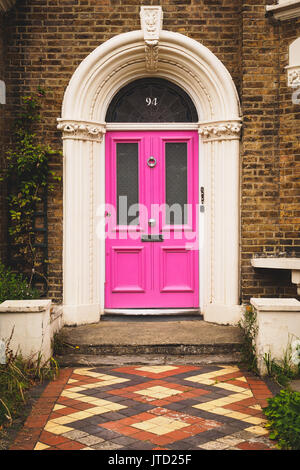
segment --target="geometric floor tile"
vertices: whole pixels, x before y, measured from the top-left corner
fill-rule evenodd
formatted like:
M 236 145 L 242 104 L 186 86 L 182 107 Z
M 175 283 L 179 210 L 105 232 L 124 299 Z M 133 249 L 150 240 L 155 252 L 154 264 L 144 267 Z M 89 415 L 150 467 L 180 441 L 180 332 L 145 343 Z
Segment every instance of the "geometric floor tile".
M 177 450 L 258 450 L 273 449 L 274 445 L 268 438 L 263 410 L 272 394 L 264 380 L 241 370 L 236 365 L 205 365 L 201 366 L 164 364 L 164 365 L 145 365 L 114 367 L 80 367 L 72 369 L 62 369 L 58 379 L 48 385 L 34 407 L 10 450 L 152 450 L 156 449 Z
M 102 427 L 117 431 L 121 434 L 128 435 L 137 440 L 147 441 L 157 445 L 166 445 L 195 436 L 206 431 L 219 427 L 222 423 L 193 416 L 182 413 L 174 412 L 167 409 L 158 407 L 145 413 L 141 413 L 128 419 L 125 418 L 117 421 L 101 424 Z

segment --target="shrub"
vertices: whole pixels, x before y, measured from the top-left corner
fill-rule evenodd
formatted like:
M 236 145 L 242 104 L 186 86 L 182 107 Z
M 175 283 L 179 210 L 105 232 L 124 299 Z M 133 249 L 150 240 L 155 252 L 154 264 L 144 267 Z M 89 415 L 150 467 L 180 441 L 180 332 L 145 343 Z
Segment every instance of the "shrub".
M 39 297 L 40 295 L 38 290 L 34 288 L 30 287 L 28 281 L 21 274 L 17 274 L 12 271 L 10 267 L 6 267 L 0 262 L 0 304 L 6 300 L 16 300 L 35 299 Z
M 268 406 L 263 410 L 268 419 L 268 424 L 266 425 L 271 431 L 269 435 L 270 439 L 275 439 L 278 443 L 278 447 L 284 450 L 300 450 L 300 393 L 295 391 L 285 390 L 281 390 L 279 394 L 272 398 L 268 398 Z

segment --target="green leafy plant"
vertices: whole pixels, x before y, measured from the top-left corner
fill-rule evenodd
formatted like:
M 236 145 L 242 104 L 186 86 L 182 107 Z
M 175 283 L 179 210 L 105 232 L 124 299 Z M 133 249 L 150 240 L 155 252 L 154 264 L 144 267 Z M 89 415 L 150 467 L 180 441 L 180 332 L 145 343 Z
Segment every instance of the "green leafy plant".
M 35 299 L 39 297 L 39 293 L 38 289 L 30 287 L 27 279 L 22 276 L 21 274 L 17 274 L 12 271 L 11 268 L 5 266 L 4 264 L 0 263 L 0 304 L 6 300 L 14 300 Z
M 35 132 L 36 127 L 41 119 L 41 110 L 42 102 L 45 96 L 45 91 L 40 88 L 35 94 L 22 97 L 21 109 L 17 118 L 12 138 L 12 146 L 6 153 L 6 168 L 1 179 L 8 182 L 8 205 L 9 213 L 8 228 L 12 257 L 11 261 L 18 271 L 28 274 L 29 285 L 32 285 L 33 277 L 38 276 L 48 283 L 42 267 L 47 262 L 40 248 L 41 245 L 35 225 L 36 221 L 36 214 L 40 211 L 47 193 L 53 189 L 53 181 L 61 179 L 49 168 L 49 160 L 53 155 L 57 155 L 59 152 L 42 143 Z M 52 178 L 52 184 L 48 183 Z
M 270 353 L 265 354 L 264 359 L 265 364 L 267 369 L 267 373 L 269 377 L 270 377 L 281 386 L 286 387 L 289 385 L 290 381 L 297 377 L 298 373 L 298 368 L 292 362 L 292 349 L 290 344 L 288 346 L 281 361 L 276 361 L 272 358 Z
M 268 398 L 268 406 L 263 410 L 268 420 L 266 427 L 270 429 L 270 439 L 277 440 L 278 447 L 285 450 L 300 450 L 300 393 L 287 390 L 281 390 L 279 394 L 272 398 Z
M 257 320 L 255 311 L 253 310 L 251 306 L 246 306 L 242 318 L 238 323 L 238 326 L 241 330 L 243 338 L 241 349 L 241 356 L 242 354 L 241 362 L 246 365 L 248 369 L 255 373 L 258 373 L 257 359 L 256 355 L 255 346 L 255 340 L 257 333 Z
M 6 364 L 0 364 L 0 426 L 4 424 L 9 424 L 22 413 L 22 409 L 27 399 L 27 393 L 30 388 L 39 383 L 42 383 L 47 380 L 53 380 L 59 375 L 59 367 L 56 361 L 52 358 L 45 362 L 42 361 L 42 357 L 40 353 L 35 357 L 24 359 L 21 354 L 13 352 L 10 348 L 10 344 L 13 334 L 13 330 L 6 344 L 6 349 L 5 353 L 6 359 Z

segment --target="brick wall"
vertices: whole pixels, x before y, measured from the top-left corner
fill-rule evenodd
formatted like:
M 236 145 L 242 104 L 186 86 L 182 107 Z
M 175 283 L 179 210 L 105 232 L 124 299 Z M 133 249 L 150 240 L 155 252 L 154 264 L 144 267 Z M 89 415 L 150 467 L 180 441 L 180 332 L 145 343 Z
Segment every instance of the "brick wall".
M 6 206 L 5 202 L 6 192 L 5 184 L 0 182 L 0 261 L 5 262 L 6 260 Z M 6 125 L 6 119 L 7 109 L 6 105 L 0 104 L 0 172 L 3 168 L 5 163 L 4 154 L 5 145 L 6 139 L 6 133 L 5 129 Z M 0 80 L 6 81 L 5 71 L 4 52 L 3 22 L 3 16 L 0 12 Z
M 251 257 L 256 253 L 272 254 L 286 252 L 291 254 L 299 252 L 299 140 L 297 136 L 297 129 L 299 135 L 299 106 L 293 106 L 291 99 L 292 91 L 286 87 L 287 80 L 285 67 L 288 63 L 288 45 L 290 41 L 300 35 L 300 22 L 293 20 L 281 25 L 265 17 L 265 3 L 275 3 L 246 0 L 243 4 L 242 53 L 242 70 L 243 76 L 241 97 L 244 120 L 242 147 L 241 208 L 241 260 L 242 270 L 241 293 L 242 300 L 246 301 L 252 296 L 297 296 L 296 287 L 290 283 L 290 272 L 273 270 L 253 270 L 250 264 Z
M 18 5 L 7 14 L 4 28 L 8 85 L 8 99 L 17 105 L 22 94 L 32 91 L 39 85 L 49 90 L 40 131 L 45 139 L 55 147 L 61 149 L 61 135 L 56 129 L 56 118 L 61 115 L 61 106 L 64 92 L 72 75 L 81 61 L 99 45 L 111 37 L 120 33 L 140 28 L 139 13 L 141 4 L 160 4 L 163 8 L 165 29 L 182 33 L 204 44 L 223 62 L 231 74 L 239 92 L 244 118 L 241 157 L 241 262 L 242 269 L 241 297 L 244 302 L 251 296 L 296 295 L 287 272 L 255 272 L 250 264 L 250 258 L 256 253 L 265 251 L 271 253 L 277 250 L 298 248 L 299 213 L 297 197 L 296 164 L 299 169 L 299 141 L 297 136 L 299 107 L 291 104 L 291 91 L 287 89 L 284 67 L 287 63 L 287 50 L 289 42 L 300 34 L 300 23 L 294 21 L 282 26 L 274 25 L 265 16 L 265 0 L 164 0 L 160 1 L 112 0 L 19 0 Z M 49 195 L 49 267 L 50 295 L 58 301 L 62 298 L 62 183 L 55 185 L 55 192 Z M 62 176 L 62 160 L 58 157 L 51 162 L 52 168 Z

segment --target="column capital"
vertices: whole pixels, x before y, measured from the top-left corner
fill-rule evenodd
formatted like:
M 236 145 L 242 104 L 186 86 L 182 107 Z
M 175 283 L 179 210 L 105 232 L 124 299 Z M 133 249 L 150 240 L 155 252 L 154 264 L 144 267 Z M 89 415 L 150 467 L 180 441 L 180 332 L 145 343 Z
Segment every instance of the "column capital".
M 242 125 L 241 121 L 237 120 L 230 120 L 226 121 L 210 122 L 202 123 L 198 123 L 198 130 L 199 134 L 203 139 L 203 141 L 228 140 L 239 140 L 241 131 Z
M 102 142 L 104 133 L 106 132 L 106 123 L 98 123 L 90 121 L 86 121 L 74 120 L 58 118 L 57 120 L 58 122 L 57 129 L 61 130 L 63 139 L 68 139 L 77 140 L 98 142 Z

